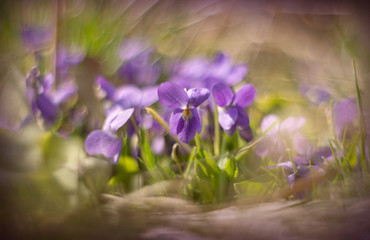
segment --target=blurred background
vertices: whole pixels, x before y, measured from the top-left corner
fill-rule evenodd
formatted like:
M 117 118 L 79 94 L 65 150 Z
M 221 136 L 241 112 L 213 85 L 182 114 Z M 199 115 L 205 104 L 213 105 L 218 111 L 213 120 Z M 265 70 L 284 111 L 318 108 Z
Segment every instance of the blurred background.
M 244 82 L 253 84 L 257 90 L 256 106 L 250 111 L 252 128 L 258 128 L 262 117 L 272 111 L 283 116 L 303 116 L 311 119 L 311 137 L 326 130 L 326 116 L 306 102 L 315 96 L 301 94 L 305 88 L 324 89 L 336 100 L 356 96 L 353 60 L 356 61 L 358 78 L 365 108 L 370 105 L 369 88 L 370 37 L 369 18 L 366 3 L 358 1 L 296 1 L 292 0 L 268 1 L 236 0 L 230 1 L 192 0 L 186 1 L 174 0 L 90 1 L 86 0 L 64 1 L 0 1 L 0 218 L 1 227 L 11 233 L 25 228 L 32 231 L 50 223 L 57 223 L 77 208 L 94 201 L 89 196 L 88 191 L 100 192 L 102 188 L 98 183 L 106 183 L 111 173 L 110 165 L 105 162 L 88 161 L 81 164 L 81 159 L 86 157 L 83 146 L 83 138 L 73 135 L 68 138 L 47 134 L 36 123 L 19 131 L 30 110 L 25 94 L 26 90 L 25 79 L 36 64 L 41 64 L 41 71 L 50 71 L 55 74 L 58 60 L 56 53 L 58 49 L 65 48 L 83 58 L 78 66 L 73 66 L 73 78 L 79 88 L 79 102 L 88 118 L 88 123 L 79 133 L 84 137 L 96 123 L 91 113 L 98 101 L 92 97 L 95 77 L 101 75 L 117 80 L 116 72 L 122 63 L 119 53 L 120 46 L 125 39 L 133 37 L 144 39 L 159 52 L 156 56 L 161 62 L 163 69 L 169 69 L 170 62 L 198 56 L 210 57 L 221 51 L 231 56 L 234 62 L 246 64 L 250 70 Z M 34 52 L 42 49 L 42 63 Z M 103 180 L 89 182 L 89 175 Z M 88 190 L 80 185 L 81 180 L 90 186 Z M 325 135 L 320 135 L 319 142 L 327 140 Z M 56 82 L 61 81 L 61 75 L 56 75 Z M 82 170 L 86 177 L 80 180 Z M 161 80 L 166 81 L 166 73 Z M 33 29 L 38 34 L 32 35 Z

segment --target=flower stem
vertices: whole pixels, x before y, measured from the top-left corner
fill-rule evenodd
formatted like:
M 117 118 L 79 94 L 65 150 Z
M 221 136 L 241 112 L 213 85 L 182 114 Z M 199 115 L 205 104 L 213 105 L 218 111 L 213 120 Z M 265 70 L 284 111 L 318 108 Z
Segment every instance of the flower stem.
M 220 154 L 220 129 L 218 121 L 218 109 L 216 104 L 214 101 L 214 155 L 217 156 Z
M 187 151 L 189 153 L 193 152 L 192 151 L 192 149 L 190 145 L 183 143 L 175 136 L 172 135 L 170 129 L 168 125 L 159 115 L 156 111 L 151 108 L 145 108 L 148 113 L 159 123 L 172 138 L 181 145 L 181 147 Z

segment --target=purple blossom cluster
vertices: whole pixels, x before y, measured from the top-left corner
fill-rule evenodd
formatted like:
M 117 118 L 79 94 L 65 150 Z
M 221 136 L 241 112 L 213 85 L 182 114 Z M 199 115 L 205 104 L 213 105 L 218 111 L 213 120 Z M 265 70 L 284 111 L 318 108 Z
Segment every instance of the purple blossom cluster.
M 121 85 L 117 87 L 103 77 L 98 77 L 96 81 L 101 96 L 105 103 L 105 118 L 102 128 L 89 134 L 85 142 L 85 148 L 88 154 L 105 156 L 113 163 L 117 163 L 122 146 L 122 136 L 118 137 L 117 132 L 124 124 L 128 134 L 136 134 L 129 131 L 131 123 L 126 121 L 130 118 L 140 127 L 146 128 L 143 119 L 148 119 L 147 115 L 143 115 L 142 109 L 153 104 L 159 99 L 163 107 L 171 111 L 168 121 L 171 134 L 178 137 L 181 142 L 188 143 L 195 137 L 196 133 L 202 133 L 202 115 L 198 108 L 203 108 L 205 114 L 213 109 L 202 105 L 208 100 L 212 91 L 213 96 L 220 109 L 219 125 L 231 136 L 238 127 L 243 138 L 248 141 L 252 140 L 253 136 L 249 123 L 249 118 L 244 109 L 252 103 L 256 92 L 253 86 L 249 84 L 242 87 L 235 96 L 226 96 L 231 97 L 225 105 L 221 103 L 222 93 L 218 92 L 222 88 L 232 92 L 230 86 L 240 82 L 246 75 L 248 69 L 244 64 L 233 65 L 229 57 L 221 53 L 217 54 L 213 60 L 202 59 L 198 58 L 182 62 L 176 62 L 169 77 L 169 81 L 164 81 L 158 86 L 158 81 L 161 73 L 159 61 L 153 61 L 154 50 L 144 41 L 134 38 L 125 41 L 120 48 L 119 56 L 123 63 L 116 72 Z M 163 137 L 155 136 L 152 146 L 163 146 Z M 159 148 L 154 152 L 162 152 Z M 224 113 L 223 109 L 229 109 Z
M 117 55 L 122 61 L 114 76 L 105 77 L 101 75 L 96 76 L 97 97 L 101 104 L 104 114 L 101 124 L 89 133 L 85 141 L 85 149 L 88 155 L 102 155 L 113 164 L 117 164 L 123 149 L 124 138 L 135 136 L 140 140 L 140 129 L 147 131 L 152 142 L 152 151 L 156 154 L 163 154 L 167 142 L 172 144 L 174 139 L 183 143 L 191 143 L 197 134 L 213 135 L 210 129 L 222 130 L 231 137 L 236 132 L 246 142 L 253 141 L 253 134 L 247 109 L 255 100 L 257 92 L 253 85 L 243 82 L 249 69 L 245 64 L 234 64 L 231 58 L 223 53 L 217 53 L 213 58 L 195 57 L 185 60 L 172 62 L 170 72 L 166 74 L 162 68 L 162 60 L 151 46 L 144 39 L 132 38 L 123 42 Z M 260 127 L 263 137 L 254 148 L 256 154 L 261 160 L 268 158 L 276 163 L 268 168 L 285 168 L 288 185 L 292 185 L 297 179 L 308 176 L 314 171 L 321 174 L 325 172 L 323 166 L 334 159 L 333 150 L 326 146 L 314 146 L 306 135 L 304 129 L 307 120 L 302 117 L 289 117 L 282 121 L 274 114 L 268 114 L 262 119 Z M 26 96 L 33 116 L 44 121 L 47 126 L 56 125 L 62 116 L 71 113 L 61 106 L 78 93 L 78 88 L 74 81 L 73 69 L 86 58 L 84 52 L 59 47 L 56 56 L 56 75 L 58 82 L 51 73 L 40 73 L 39 67 L 33 68 L 26 79 Z M 336 138 L 345 140 L 353 137 L 359 129 L 359 111 L 356 101 L 349 98 L 334 102 L 331 110 L 327 101 L 334 98 L 323 88 L 301 84 L 299 88 L 303 97 L 313 104 L 327 105 L 333 125 Z M 26 29 L 21 33 L 27 50 L 39 52 L 43 45 L 50 41 L 50 33 L 45 29 Z M 145 112 L 144 109 L 152 105 L 167 120 L 168 128 Z M 169 134 L 178 137 L 170 140 L 166 138 L 164 129 L 169 129 Z M 209 126 L 216 121 L 215 126 L 204 127 L 205 118 Z

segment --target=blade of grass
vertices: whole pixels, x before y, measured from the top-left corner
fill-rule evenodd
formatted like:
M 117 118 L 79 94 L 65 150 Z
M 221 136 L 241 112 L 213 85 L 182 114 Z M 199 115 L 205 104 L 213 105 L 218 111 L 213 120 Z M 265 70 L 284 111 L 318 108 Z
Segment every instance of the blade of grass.
M 368 174 L 368 167 L 366 159 L 367 159 L 366 154 L 365 144 L 366 140 L 366 124 L 364 118 L 363 108 L 362 104 L 361 95 L 358 82 L 356 67 L 356 63 L 354 59 L 353 62 L 354 71 L 356 90 L 357 98 L 357 102 L 359 110 L 360 133 L 361 134 L 360 149 L 361 154 L 360 155 L 360 162 L 363 173 L 366 177 Z

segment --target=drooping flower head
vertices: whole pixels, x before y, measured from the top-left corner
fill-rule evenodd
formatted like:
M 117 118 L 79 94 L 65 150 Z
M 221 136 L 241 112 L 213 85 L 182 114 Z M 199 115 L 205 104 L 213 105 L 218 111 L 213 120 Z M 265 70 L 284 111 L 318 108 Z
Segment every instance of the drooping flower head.
M 245 111 L 244 108 L 248 107 L 253 101 L 255 97 L 256 91 L 254 87 L 250 84 L 244 85 L 235 95 L 233 92 L 226 84 L 221 83 L 214 86 L 212 90 L 213 97 L 217 106 L 218 104 L 219 123 L 226 133 L 231 136 L 235 131 L 238 126 L 242 137 L 247 141 L 252 140 L 253 136 L 249 124 L 249 117 Z
M 167 107 L 174 110 L 171 115 L 169 123 L 170 128 L 172 135 L 177 135 L 180 141 L 187 143 L 195 137 L 196 132 L 200 133 L 202 129 L 202 123 L 197 107 L 207 100 L 210 94 L 209 90 L 204 88 L 193 88 L 186 90 L 178 85 L 174 83 L 168 82 L 164 82 L 159 86 L 158 91 L 158 96 L 161 103 Z

